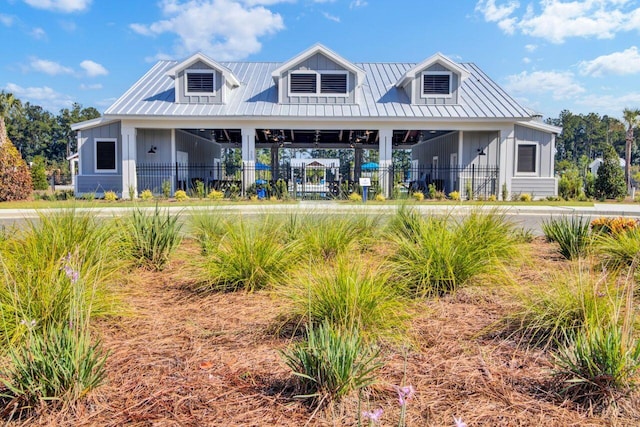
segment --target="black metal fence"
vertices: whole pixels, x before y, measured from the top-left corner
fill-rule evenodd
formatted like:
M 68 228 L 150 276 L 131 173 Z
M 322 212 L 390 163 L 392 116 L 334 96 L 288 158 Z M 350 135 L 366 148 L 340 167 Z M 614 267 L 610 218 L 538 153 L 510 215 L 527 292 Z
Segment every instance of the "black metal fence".
M 359 191 L 360 178 L 368 178 L 371 186 L 369 192 L 371 199 L 377 194 L 386 194 L 394 198 L 408 197 L 415 192 L 421 192 L 428 196 L 444 196 L 456 191 L 463 199 L 476 198 L 487 198 L 498 193 L 498 166 L 470 164 L 465 166 L 453 165 L 440 166 L 432 165 L 416 167 L 369 167 L 356 169 L 348 165 L 339 167 L 311 165 L 292 166 L 284 165 L 274 168 L 262 165 L 250 166 L 217 164 L 213 165 L 199 164 L 154 164 L 137 164 L 138 189 L 142 191 L 148 189 L 157 194 L 173 194 L 177 190 L 207 194 L 214 189 L 225 193 L 226 197 L 245 195 L 255 195 L 259 197 L 284 196 L 302 199 L 320 199 L 345 198 L 354 191 Z

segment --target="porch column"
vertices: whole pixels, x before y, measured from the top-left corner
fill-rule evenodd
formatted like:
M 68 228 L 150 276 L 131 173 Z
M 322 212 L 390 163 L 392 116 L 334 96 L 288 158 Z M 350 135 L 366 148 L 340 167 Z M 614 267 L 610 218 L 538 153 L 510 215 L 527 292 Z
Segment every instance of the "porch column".
M 382 194 L 387 198 L 391 197 L 394 183 L 393 180 L 393 173 L 392 168 L 393 164 L 392 157 L 392 148 L 393 128 L 383 128 L 378 130 L 379 140 L 379 174 L 380 186 L 382 190 Z
M 131 190 L 134 194 L 134 198 L 137 198 L 138 189 L 137 188 L 137 174 L 136 167 L 137 153 L 136 128 L 127 126 L 122 126 L 121 130 L 122 134 L 122 190 L 121 199 L 129 199 L 129 194 Z
M 511 196 L 511 179 L 514 173 L 515 157 L 515 136 L 514 125 L 510 126 L 499 129 L 499 161 L 498 188 L 497 190 L 502 198 L 502 193 L 503 185 L 506 185 L 507 198 Z
M 243 169 L 243 180 L 242 185 L 243 193 L 253 184 L 255 183 L 255 158 L 256 154 L 255 145 L 255 128 L 241 128 L 242 146 L 241 150 Z

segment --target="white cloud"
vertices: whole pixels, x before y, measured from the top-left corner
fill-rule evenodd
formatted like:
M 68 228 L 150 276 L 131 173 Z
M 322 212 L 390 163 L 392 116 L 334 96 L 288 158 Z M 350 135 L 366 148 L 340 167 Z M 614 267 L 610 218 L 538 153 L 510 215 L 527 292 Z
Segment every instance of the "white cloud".
M 39 27 L 35 28 L 30 32 L 30 34 L 34 39 L 38 40 L 46 38 L 46 34 L 45 30 Z
M 57 111 L 63 108 L 71 107 L 73 103 L 73 100 L 70 96 L 59 93 L 46 86 L 42 87 L 23 87 L 13 83 L 8 83 L 4 89 L 8 92 L 12 93 L 19 98 L 41 106 L 50 111 Z
M 80 87 L 81 90 L 98 90 L 103 88 L 103 85 L 98 83 L 99 84 L 81 84 Z
M 32 58 L 29 63 L 30 69 L 35 71 L 44 73 L 50 75 L 54 75 L 73 74 L 73 69 L 64 66 L 56 62 L 48 60 L 36 58 Z
M 7 27 L 11 27 L 13 25 L 14 21 L 14 17 L 9 15 L 1 14 L 0 15 L 0 24 L 1 24 Z
M 60 27 L 64 30 L 68 32 L 74 32 L 77 28 L 77 26 L 75 22 L 71 21 L 60 21 Z
M 340 17 L 332 15 L 326 12 L 322 12 L 323 16 L 327 19 L 337 23 L 340 23 Z
M 282 17 L 262 6 L 252 6 L 229 0 L 164 0 L 159 4 L 166 19 L 149 24 L 131 24 L 130 28 L 141 35 L 152 36 L 168 33 L 174 33 L 178 39 L 174 47 L 175 54 L 182 57 L 200 50 L 218 60 L 226 60 L 241 59 L 259 51 L 262 47 L 259 37 L 276 33 L 284 28 Z
M 608 39 L 613 38 L 618 31 L 640 30 L 640 6 L 628 0 L 585 0 L 581 1 L 551 0 L 539 0 L 537 9 L 533 4 L 529 4 L 524 12 L 517 16 L 519 4 L 512 0 L 505 1 L 501 4 L 496 4 L 496 0 L 479 0 L 476 6 L 476 10 L 482 13 L 487 22 L 495 22 L 506 34 L 513 34 L 517 29 L 524 34 L 548 40 L 554 43 L 563 43 L 567 38 L 576 37 Z
M 640 53 L 635 45 L 621 52 L 615 52 L 608 55 L 604 55 L 589 61 L 583 61 L 579 63 L 580 74 L 587 75 L 594 77 L 601 77 L 607 75 L 623 75 L 640 73 Z
M 90 77 L 94 77 L 108 74 L 108 70 L 102 65 L 91 60 L 85 60 L 80 63 L 80 67 L 85 71 L 86 75 Z
M 525 49 L 529 52 L 533 52 L 537 50 L 538 46 L 534 44 L 527 44 L 526 46 L 525 44 Z
M 573 73 L 569 72 L 541 71 L 535 71 L 531 73 L 525 71 L 515 75 L 508 76 L 506 79 L 505 89 L 509 92 L 516 94 L 537 94 L 549 92 L 554 100 L 563 100 L 573 98 L 579 94 L 585 92 L 585 88 L 575 81 Z
M 615 95 L 598 95 L 594 94 L 583 97 L 576 101 L 576 104 L 584 106 L 586 111 L 597 111 L 601 114 L 606 114 L 615 117 L 621 117 L 623 109 L 632 106 L 640 105 L 640 92 L 633 92 L 621 96 Z
M 528 57 L 523 57 L 522 61 L 524 62 L 522 63 L 529 64 L 531 61 L 532 60 Z
M 350 9 L 353 9 L 367 6 L 368 4 L 368 2 L 364 0 L 352 0 L 349 6 Z
M 31 6 L 35 8 L 67 13 L 83 11 L 89 7 L 92 0 L 24 0 L 24 2 Z

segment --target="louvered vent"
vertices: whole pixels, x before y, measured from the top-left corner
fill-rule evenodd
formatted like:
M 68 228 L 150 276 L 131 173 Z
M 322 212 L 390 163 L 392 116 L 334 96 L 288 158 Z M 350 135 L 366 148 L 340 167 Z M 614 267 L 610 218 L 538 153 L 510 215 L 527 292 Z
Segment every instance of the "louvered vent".
M 450 75 L 444 74 L 424 74 L 423 77 L 423 95 L 450 95 Z
M 290 75 L 290 92 L 298 94 L 315 94 L 317 90 L 316 74 L 295 73 Z
M 214 93 L 214 77 L 213 73 L 187 73 L 187 91 L 197 93 Z
M 326 94 L 347 94 L 347 74 L 321 74 L 321 93 Z

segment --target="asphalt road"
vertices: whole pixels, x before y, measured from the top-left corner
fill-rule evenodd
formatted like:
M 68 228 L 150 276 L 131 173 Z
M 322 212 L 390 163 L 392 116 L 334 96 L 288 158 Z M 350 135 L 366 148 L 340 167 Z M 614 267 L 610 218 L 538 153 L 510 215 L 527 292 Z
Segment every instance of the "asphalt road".
M 174 206 L 167 208 L 173 213 L 180 213 L 185 216 L 194 211 L 208 211 L 231 215 L 255 215 L 301 213 L 313 213 L 348 214 L 356 212 L 385 215 L 392 215 L 398 208 L 397 204 L 352 204 L 332 202 L 301 202 L 296 204 L 262 204 L 258 203 L 217 205 L 193 207 L 187 206 Z M 537 236 L 542 234 L 541 226 L 544 221 L 564 215 L 577 215 L 591 219 L 602 216 L 616 217 L 620 216 L 631 217 L 640 219 L 640 205 L 630 204 L 596 204 L 587 207 L 555 206 L 545 206 L 533 204 L 497 206 L 502 212 L 519 226 L 529 229 Z M 56 209 L 39 210 L 27 209 L 0 209 L 0 226 L 10 230 L 12 226 L 23 226 L 27 219 L 37 219 L 40 214 L 48 215 Z M 449 214 L 454 216 L 463 215 L 474 209 L 484 209 L 489 210 L 496 209 L 496 206 L 442 205 L 431 205 L 427 203 L 411 207 L 420 210 L 423 214 L 444 215 Z M 132 208 L 114 207 L 104 207 L 100 208 L 87 208 L 95 211 L 98 216 L 106 218 L 128 214 Z M 150 211 L 155 208 L 142 208 Z

